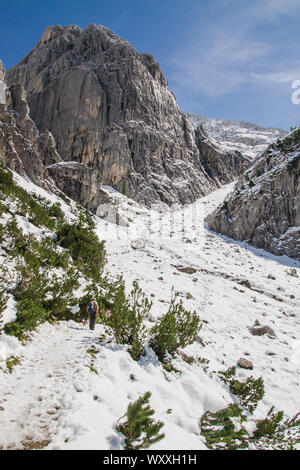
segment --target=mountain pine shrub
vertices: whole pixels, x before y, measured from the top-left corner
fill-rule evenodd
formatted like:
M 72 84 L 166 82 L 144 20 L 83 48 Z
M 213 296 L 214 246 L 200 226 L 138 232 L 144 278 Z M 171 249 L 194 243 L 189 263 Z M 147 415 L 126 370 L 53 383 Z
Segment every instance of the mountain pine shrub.
M 67 271 L 63 277 L 59 277 L 55 274 L 48 272 L 40 272 L 36 274 L 25 264 L 20 263 L 19 272 L 16 285 L 12 292 L 17 302 L 17 317 L 15 321 L 5 325 L 5 333 L 16 336 L 20 339 L 25 339 L 27 331 L 32 331 L 40 324 L 46 321 L 58 320 L 62 320 L 71 318 L 70 306 L 74 305 L 77 301 L 73 295 L 73 290 L 78 287 L 78 273 L 72 268 Z
M 236 366 L 232 366 L 225 371 L 219 371 L 219 375 L 222 381 L 223 381 L 226 383 L 236 375 Z
M 300 412 L 290 419 L 283 420 L 284 416 L 283 411 L 275 412 L 273 407 L 272 407 L 265 419 L 259 420 L 256 423 L 256 430 L 254 431 L 252 440 L 257 450 L 258 449 L 289 450 L 295 450 L 295 445 L 300 443 Z
M 264 383 L 262 378 L 254 379 L 251 375 L 245 382 L 241 382 L 235 378 L 236 372 L 236 366 L 234 366 L 229 368 L 225 371 L 219 371 L 219 376 L 223 382 L 225 382 L 229 387 L 229 391 L 237 397 L 241 406 L 252 414 L 256 408 L 259 401 L 263 398 L 264 394 Z
M 267 417 L 265 419 L 259 420 L 257 422 L 257 426 L 255 431 L 253 435 L 254 439 L 259 439 L 266 436 L 270 437 L 274 436 L 275 433 L 279 425 L 283 418 L 283 413 L 282 411 L 278 412 L 274 412 L 274 407 L 272 407 L 268 413 Z
M 15 366 L 19 365 L 21 362 L 20 358 L 18 357 L 12 356 L 6 359 L 6 367 L 8 371 L 8 373 L 12 373 Z
M 134 450 L 147 449 L 153 444 L 161 440 L 166 436 L 162 432 L 160 435 L 160 430 L 165 424 L 159 421 L 155 422 L 153 418 L 154 410 L 149 405 L 149 400 L 151 396 L 151 392 L 147 392 L 135 402 L 129 404 L 126 415 L 126 421 L 116 427 L 117 431 L 123 434 L 125 438 L 125 450 Z
M 13 286 L 10 290 L 17 302 L 17 319 L 5 326 L 5 332 L 23 339 L 26 332 L 34 329 L 42 322 L 52 319 L 63 319 L 70 316 L 69 306 L 74 304 L 73 292 L 78 286 L 78 271 L 73 268 L 67 269 L 69 258 L 68 252 L 57 253 L 57 248 L 49 237 L 39 242 L 32 236 L 25 236 L 12 219 L 8 232 L 11 241 L 9 255 L 15 263 Z M 54 267 L 65 267 L 65 274 L 60 276 L 53 272 Z
M 37 226 L 44 226 L 52 231 L 58 223 L 62 223 L 64 216 L 59 203 L 51 204 L 45 199 L 44 199 L 39 196 L 29 194 L 26 190 L 16 184 L 13 179 L 12 172 L 8 169 L 6 164 L 0 161 L 0 196 L 3 200 L 8 197 L 14 199 L 17 205 L 17 212 L 18 214 L 28 218 L 31 223 Z
M 82 271 L 86 277 L 95 281 L 99 281 L 102 275 L 106 261 L 106 253 L 104 241 L 100 242 L 97 236 L 91 227 L 81 221 L 72 225 L 68 224 L 64 224 L 59 227 L 57 231 L 57 241 L 59 245 L 68 250 L 74 262 L 80 271 Z
M 11 171 L 8 169 L 6 164 L 1 160 L 0 161 L 0 191 L 6 194 L 10 191 L 13 185 L 13 177 Z
M 112 329 L 115 339 L 117 343 L 130 345 L 129 352 L 134 360 L 139 360 L 140 356 L 143 354 L 146 331 L 146 329 L 143 323 L 151 308 L 152 304 L 143 292 L 136 281 L 133 282 L 133 288 L 128 298 L 126 297 L 124 280 L 120 277 L 119 281 L 111 286 L 114 292 L 109 292 L 110 298 L 113 297 L 111 303 L 106 302 L 106 306 L 109 305 L 112 315 L 107 321 L 107 323 Z
M 71 267 L 62 278 L 52 273 L 50 280 L 47 280 L 46 294 L 42 300 L 43 306 L 48 312 L 48 319 L 55 320 L 62 320 L 72 318 L 70 307 L 77 304 L 77 299 L 74 298 L 73 291 L 79 287 L 79 283 L 78 281 L 79 275 L 78 271 Z
M 4 329 L 5 333 L 11 335 L 16 336 L 20 340 L 24 340 L 26 336 L 25 332 L 34 330 L 38 325 L 48 319 L 48 313 L 43 307 L 41 300 L 38 298 L 34 299 L 30 298 L 24 298 L 24 300 L 20 300 L 17 305 L 17 320 L 13 322 L 6 324 Z
M 69 267 L 71 258 L 67 250 L 63 250 L 59 251 L 55 245 L 50 237 L 44 237 L 40 242 L 36 241 L 33 241 L 31 248 L 34 254 L 38 257 L 39 261 L 41 267 L 46 268 L 61 268 L 66 271 Z
M 15 260 L 15 280 L 14 287 L 10 289 L 12 294 L 14 295 L 15 300 L 20 301 L 26 298 L 43 298 L 46 292 L 46 280 L 45 273 L 40 271 L 38 261 L 31 253 L 29 250 L 26 257 L 18 256 Z
M 206 439 L 207 447 L 214 450 L 233 450 L 246 448 L 248 445 L 248 433 L 243 425 L 246 421 L 246 419 L 241 408 L 236 404 L 231 404 L 226 408 L 214 413 L 208 411 L 202 416 L 200 424 L 201 426 L 201 433 Z
M 206 439 L 206 444 L 210 449 L 223 450 L 249 449 L 262 450 L 295 450 L 295 445 L 300 443 L 300 412 L 290 419 L 284 420 L 284 415 L 282 411 L 276 412 L 273 406 L 265 418 L 255 422 L 256 428 L 250 437 L 245 427 L 247 419 L 239 405 L 233 404 L 224 409 L 214 413 L 208 411 L 201 417 L 201 433 Z
M 259 379 L 255 379 L 251 376 L 245 382 L 241 382 L 236 379 L 230 380 L 229 388 L 230 392 L 237 396 L 239 399 L 241 406 L 246 409 L 252 414 L 256 408 L 259 401 L 263 398 L 264 394 L 264 386 L 263 379 L 260 377 Z
M 2 243 L 6 250 L 9 251 L 11 256 L 23 255 L 27 249 L 28 245 L 33 238 L 32 235 L 24 236 L 23 231 L 19 228 L 15 215 L 6 223 L 5 230 L 5 234 L 3 238 Z
M 173 356 L 178 352 L 179 348 L 183 348 L 195 341 L 201 328 L 200 320 L 196 312 L 190 312 L 183 307 L 182 301 L 176 304 L 176 295 L 173 294 L 171 300 L 168 312 L 163 317 L 158 325 L 154 326 L 150 332 L 152 335 L 149 345 L 155 352 L 160 361 L 164 361 L 167 355 L 168 354 Z

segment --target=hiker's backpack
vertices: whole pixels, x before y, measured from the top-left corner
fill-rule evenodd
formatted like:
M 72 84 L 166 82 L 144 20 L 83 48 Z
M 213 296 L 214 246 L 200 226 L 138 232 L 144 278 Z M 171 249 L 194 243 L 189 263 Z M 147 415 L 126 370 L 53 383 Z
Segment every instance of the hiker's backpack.
M 88 307 L 88 312 L 91 313 L 91 314 L 96 312 L 96 310 L 95 306 L 93 302 L 89 302 Z

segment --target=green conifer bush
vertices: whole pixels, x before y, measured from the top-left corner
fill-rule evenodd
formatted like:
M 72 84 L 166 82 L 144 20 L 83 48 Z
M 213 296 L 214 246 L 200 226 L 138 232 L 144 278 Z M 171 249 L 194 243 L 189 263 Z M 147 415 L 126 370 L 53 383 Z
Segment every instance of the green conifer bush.
M 110 292 L 109 295 L 114 297 L 110 305 L 110 309 L 113 314 L 107 323 L 112 329 L 115 338 L 117 343 L 130 345 L 129 351 L 133 359 L 138 360 L 143 353 L 146 331 L 146 329 L 143 323 L 151 308 L 152 304 L 143 292 L 136 281 L 133 282 L 133 288 L 129 296 L 126 297 L 124 280 L 121 278 L 112 286 L 114 293 Z
M 155 411 L 149 406 L 149 400 L 151 396 L 151 392 L 147 392 L 134 403 L 129 404 L 126 415 L 126 422 L 117 425 L 117 431 L 123 434 L 125 438 L 125 450 L 135 450 L 146 449 L 155 443 L 161 440 L 166 436 L 162 433 L 160 435 L 160 430 L 165 424 L 159 421 L 156 422 L 152 417 Z
M 284 419 L 284 415 L 282 411 L 276 412 L 273 407 L 272 407 L 265 419 L 259 420 L 256 423 L 256 430 L 254 431 L 252 441 L 257 449 L 289 450 L 295 450 L 295 445 L 300 443 L 300 413 L 297 414 L 290 419 Z
M 200 426 L 201 424 L 201 434 L 205 436 L 207 445 L 210 449 L 219 450 L 234 450 L 247 447 L 248 443 L 248 433 L 243 424 L 246 420 L 242 409 L 236 404 L 231 404 L 226 408 L 214 413 L 208 411 L 202 416 Z
M 201 328 L 200 319 L 196 312 L 190 312 L 183 307 L 182 301 L 176 304 L 176 295 L 172 295 L 168 312 L 164 315 L 159 324 L 153 327 L 151 331 L 152 337 L 149 344 L 161 361 L 165 360 L 167 353 L 173 357 L 178 352 L 179 348 L 183 348 L 195 341 Z
M 81 221 L 72 225 L 68 224 L 64 224 L 59 227 L 57 231 L 57 241 L 63 248 L 68 249 L 71 256 L 78 269 L 82 271 L 88 278 L 97 281 L 101 279 L 106 261 L 105 241 L 100 242 L 92 228 Z
M 259 379 L 255 379 L 251 376 L 245 382 L 241 382 L 235 379 L 230 380 L 229 388 L 230 392 L 237 396 L 239 399 L 241 406 L 248 410 L 251 414 L 255 410 L 259 401 L 263 398 L 264 394 L 264 386 L 263 379 L 260 377 Z

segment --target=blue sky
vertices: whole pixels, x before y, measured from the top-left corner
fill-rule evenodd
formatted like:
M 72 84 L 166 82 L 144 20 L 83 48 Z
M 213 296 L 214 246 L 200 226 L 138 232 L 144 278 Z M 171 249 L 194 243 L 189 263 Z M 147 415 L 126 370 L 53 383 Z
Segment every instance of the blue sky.
M 11 2 L 1 2 L 0 33 L 0 57 L 8 68 L 20 61 L 37 43 L 47 26 L 58 24 L 64 25 L 77 24 L 83 28 L 90 23 L 103 24 L 132 43 L 139 52 L 148 51 L 159 61 L 180 106 L 184 110 L 211 117 L 251 121 L 267 127 L 287 128 L 300 124 L 300 106 L 292 103 L 292 82 L 300 79 L 300 43 L 299 38 L 300 0 L 117 0 L 104 1 L 100 0 L 15 0 Z

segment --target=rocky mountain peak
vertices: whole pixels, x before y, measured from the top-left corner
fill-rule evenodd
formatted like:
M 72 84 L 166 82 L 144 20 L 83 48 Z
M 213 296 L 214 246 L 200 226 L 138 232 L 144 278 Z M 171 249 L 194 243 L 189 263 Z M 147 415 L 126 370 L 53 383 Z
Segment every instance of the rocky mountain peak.
M 40 132 L 50 131 L 55 139 L 58 152 L 64 161 L 78 163 L 101 176 L 102 184 L 110 186 L 147 205 L 160 200 L 168 204 L 193 202 L 199 197 L 237 177 L 247 167 L 248 161 L 239 151 L 224 151 L 195 128 L 181 111 L 162 71 L 157 61 L 149 53 L 138 53 L 131 44 L 103 26 L 92 24 L 83 29 L 74 25 L 63 27 L 58 25 L 47 28 L 41 40 L 29 55 L 7 73 L 8 84 L 20 83 L 26 91 L 31 116 Z M 77 198 L 75 190 L 71 194 L 66 173 L 58 174 L 62 166 L 57 166 L 53 175 L 57 182 L 65 181 L 64 189 L 70 197 Z M 87 186 L 84 204 L 89 204 L 91 194 Z

